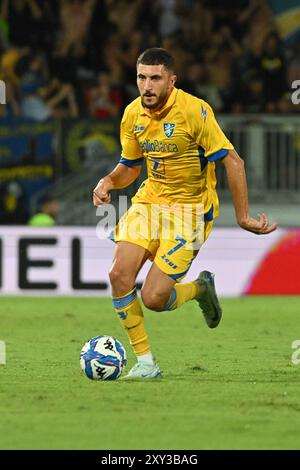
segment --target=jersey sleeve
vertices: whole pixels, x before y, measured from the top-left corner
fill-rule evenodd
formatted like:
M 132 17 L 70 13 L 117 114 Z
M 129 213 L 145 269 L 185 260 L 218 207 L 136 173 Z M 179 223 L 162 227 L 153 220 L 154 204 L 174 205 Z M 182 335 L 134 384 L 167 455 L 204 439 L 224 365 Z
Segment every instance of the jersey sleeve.
M 139 144 L 134 133 L 134 121 L 132 112 L 126 108 L 121 122 L 120 131 L 120 137 L 122 149 L 120 163 L 130 166 L 142 165 L 144 159 L 142 153 L 142 149 Z
M 197 105 L 197 111 L 195 110 L 192 117 L 193 123 L 193 132 L 196 143 L 199 145 L 199 154 L 207 159 L 208 161 L 213 162 L 226 156 L 229 150 L 235 149 L 231 143 L 227 138 L 217 122 L 212 109 L 205 101 L 200 101 L 200 111 Z

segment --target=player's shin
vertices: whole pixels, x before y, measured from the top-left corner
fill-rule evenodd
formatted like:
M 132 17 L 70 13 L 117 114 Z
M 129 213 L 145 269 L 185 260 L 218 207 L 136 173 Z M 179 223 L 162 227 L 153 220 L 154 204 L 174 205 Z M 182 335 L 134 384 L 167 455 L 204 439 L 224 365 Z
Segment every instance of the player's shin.
M 124 296 L 120 297 L 113 297 L 113 305 L 118 316 L 129 337 L 130 342 L 136 355 L 139 356 L 149 353 L 150 347 L 145 329 L 143 312 L 137 295 L 136 288 L 134 288 Z
M 176 283 L 172 289 L 169 299 L 164 308 L 164 310 L 173 310 L 179 307 L 188 301 L 196 298 L 200 293 L 199 291 L 201 287 L 194 282 L 188 283 Z

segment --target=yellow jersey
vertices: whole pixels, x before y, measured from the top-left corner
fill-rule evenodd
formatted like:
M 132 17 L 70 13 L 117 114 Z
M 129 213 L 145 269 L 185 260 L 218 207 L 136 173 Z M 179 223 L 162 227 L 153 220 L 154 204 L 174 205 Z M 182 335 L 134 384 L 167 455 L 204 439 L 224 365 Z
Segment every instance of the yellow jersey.
M 152 114 L 142 105 L 140 96 L 126 107 L 121 123 L 121 138 L 122 152 L 120 162 L 128 166 L 141 165 L 146 159 L 148 176 L 132 199 L 132 203 L 169 204 L 203 204 L 204 212 L 204 220 L 211 220 L 218 215 L 219 206 L 216 188 L 215 161 L 224 157 L 233 146 L 218 125 L 211 107 L 203 100 L 195 97 L 179 89 L 174 88 L 164 106 Z

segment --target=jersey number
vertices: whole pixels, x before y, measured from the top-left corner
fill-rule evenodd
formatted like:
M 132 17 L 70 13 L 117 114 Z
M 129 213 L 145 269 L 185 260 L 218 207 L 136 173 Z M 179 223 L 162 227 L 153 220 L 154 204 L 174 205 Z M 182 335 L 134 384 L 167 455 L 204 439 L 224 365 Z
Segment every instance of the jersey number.
M 169 255 L 170 255 L 179 249 L 187 243 L 187 241 L 182 238 L 178 236 L 174 239 L 180 242 L 179 243 L 178 245 L 177 245 L 166 254 Z
M 163 174 L 164 176 L 165 172 L 165 166 L 164 159 L 155 159 L 151 157 L 150 158 L 150 159 L 153 163 L 152 171 L 156 173 Z

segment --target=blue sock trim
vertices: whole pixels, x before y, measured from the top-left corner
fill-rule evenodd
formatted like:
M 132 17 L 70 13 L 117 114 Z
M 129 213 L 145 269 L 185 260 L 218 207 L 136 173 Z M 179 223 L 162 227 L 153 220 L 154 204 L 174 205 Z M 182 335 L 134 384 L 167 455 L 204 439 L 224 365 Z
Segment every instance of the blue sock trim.
M 122 309 L 126 307 L 135 299 L 137 295 L 136 288 L 134 288 L 134 290 L 128 294 L 127 293 L 124 297 L 118 298 L 114 298 L 112 299 L 113 303 L 115 309 Z
M 170 309 L 173 305 L 175 301 L 177 296 L 175 288 L 172 288 L 170 297 L 168 301 L 164 307 L 164 309 L 165 311 L 170 310 Z

